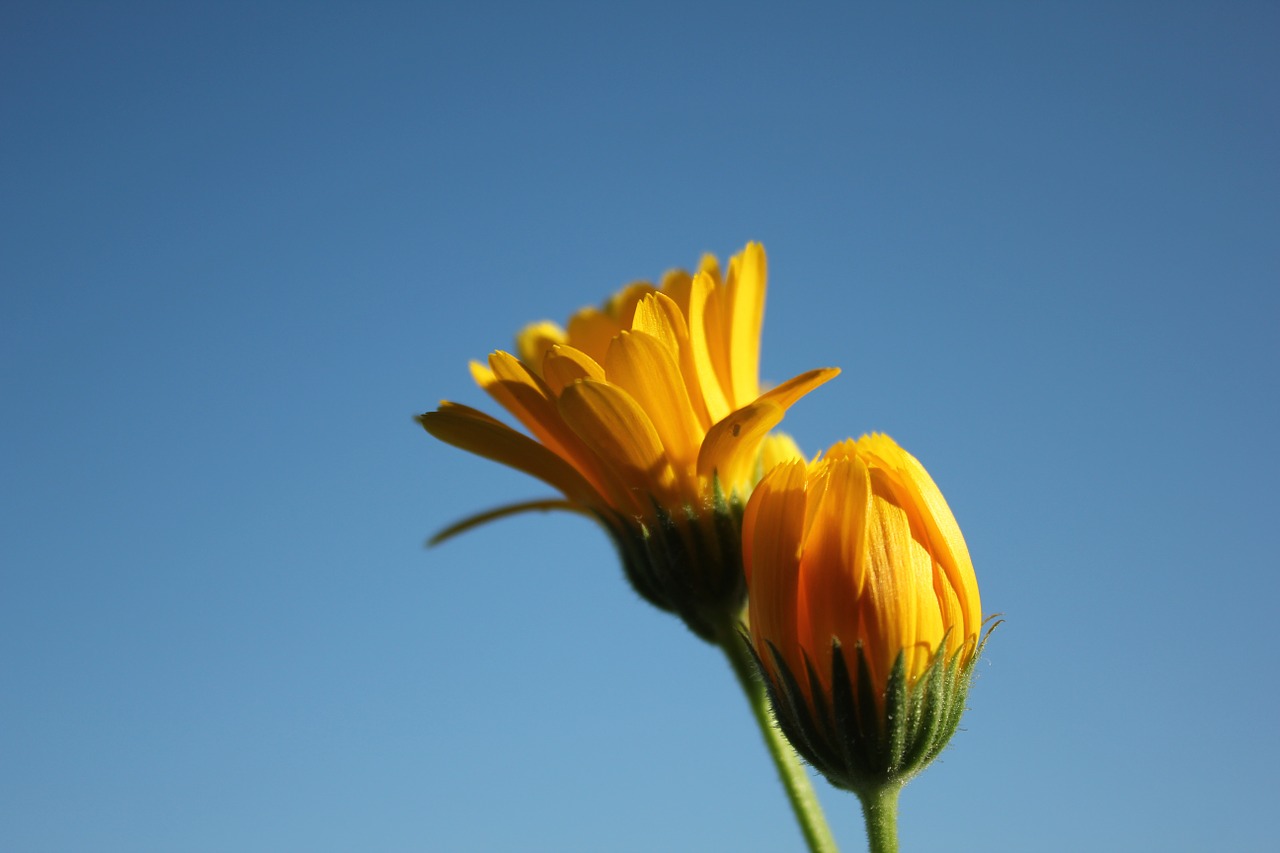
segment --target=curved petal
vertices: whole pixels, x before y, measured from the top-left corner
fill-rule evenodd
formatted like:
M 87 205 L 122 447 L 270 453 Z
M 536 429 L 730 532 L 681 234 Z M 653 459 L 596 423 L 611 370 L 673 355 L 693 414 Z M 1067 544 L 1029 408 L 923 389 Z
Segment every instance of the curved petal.
M 761 443 L 770 430 L 782 420 L 785 410 L 775 402 L 762 399 L 733 413 L 713 426 L 703 441 L 698 457 L 697 468 L 699 476 L 709 481 L 716 477 L 727 494 L 751 486 Z
M 676 473 L 692 477 L 703 433 L 688 397 L 683 378 L 671 353 L 659 340 L 643 332 L 623 331 L 613 340 L 606 358 L 605 367 L 609 381 L 625 390 L 651 419 Z
M 674 361 L 679 362 L 681 349 L 687 347 L 688 331 L 685 319 L 676 303 L 664 293 L 655 292 L 647 295 L 637 304 L 631 326 L 631 330 L 645 333 L 658 340 L 668 351 Z
M 551 348 L 543 362 L 543 377 L 553 394 L 557 396 L 569 385 L 576 380 L 587 378 L 598 380 L 605 380 L 605 370 L 587 354 L 568 345 L 558 345 Z
M 761 395 L 759 399 L 772 401 L 787 409 L 802 397 L 815 388 L 825 383 L 840 373 L 840 368 L 819 368 L 800 374 L 773 388 Z
M 787 408 L 804 394 L 838 374 L 840 370 L 833 368 L 824 368 L 806 372 L 767 392 L 753 403 L 732 413 L 711 427 L 703 441 L 698 458 L 698 474 L 705 479 L 718 474 L 725 491 L 750 485 L 757 462 L 757 455 L 764 437 L 781 421 Z
M 526 364 L 535 367 L 542 364 L 546 353 L 555 345 L 565 342 L 565 331 L 558 325 L 550 320 L 528 324 L 516 335 L 516 347 L 519 358 Z
M 418 416 L 417 420 L 431 435 L 447 443 L 529 474 L 558 489 L 569 498 L 588 506 L 597 506 L 603 503 L 598 493 L 574 466 L 542 445 L 485 414 L 469 407 L 443 401 L 438 410 Z
M 545 382 L 509 353 L 498 351 L 490 355 L 490 371 L 473 362 L 472 372 L 480 386 L 530 430 L 533 436 L 555 454 L 570 462 L 603 495 L 610 494 L 609 485 L 598 460 L 577 434 L 564 422 L 557 409 L 550 389 Z
M 618 477 L 631 495 L 637 507 L 644 507 L 644 513 L 649 511 L 650 496 L 663 499 L 669 496 L 672 474 L 659 437 L 649 417 L 624 390 L 607 382 L 583 379 L 565 388 L 558 401 L 559 410 L 567 424 L 591 447 Z

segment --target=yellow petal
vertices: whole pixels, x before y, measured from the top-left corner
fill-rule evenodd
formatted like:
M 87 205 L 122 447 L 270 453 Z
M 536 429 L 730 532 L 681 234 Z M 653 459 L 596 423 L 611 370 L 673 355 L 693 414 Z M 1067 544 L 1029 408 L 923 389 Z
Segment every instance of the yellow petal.
M 864 518 L 870 495 L 866 468 L 857 458 L 823 462 L 812 472 L 808 484 L 804 547 L 800 572 L 800 595 L 798 600 L 797 635 L 813 659 L 825 684 L 829 684 L 832 638 L 839 638 L 844 646 L 851 650 L 857 641 L 866 639 L 860 605 L 866 583 L 863 553 Z
M 610 340 L 623 328 L 617 319 L 594 308 L 584 308 L 572 316 L 568 325 L 568 344 L 583 352 L 599 364 L 603 362 Z
M 567 345 L 559 345 L 551 348 L 543 362 L 543 377 L 553 394 L 557 396 L 574 381 L 585 378 L 600 380 L 605 379 L 605 371 L 601 366 L 583 352 Z
M 620 327 L 624 329 L 630 327 L 636 306 L 642 298 L 657 289 L 650 283 L 646 282 L 636 282 L 626 286 L 609 300 L 607 312 L 616 319 Z
M 759 655 L 769 669 L 773 670 L 772 657 L 764 639 L 785 640 L 778 645 L 793 672 L 804 673 L 804 663 L 799 654 L 786 654 L 795 648 L 786 638 L 794 637 L 796 629 L 799 562 L 801 549 L 801 534 L 805 509 L 805 468 L 802 462 L 782 463 L 770 472 L 755 489 L 744 513 L 743 529 L 744 569 L 751 591 L 749 602 L 750 629 Z
M 803 453 L 791 436 L 785 433 L 775 431 L 769 434 L 763 442 L 760 453 L 761 475 L 767 474 L 775 466 L 784 462 L 796 460 L 804 461 Z
M 757 464 L 760 445 L 768 432 L 780 422 L 788 407 L 806 393 L 838 374 L 839 370 L 834 368 L 823 368 L 809 371 L 793 378 L 766 393 L 753 403 L 732 413 L 711 427 L 703 441 L 698 460 L 698 474 L 707 479 L 718 473 L 723 488 L 727 491 L 737 488 L 749 487 Z
M 537 442 L 481 412 L 459 404 L 442 402 L 439 410 L 418 416 L 418 421 L 433 436 L 452 445 L 524 472 L 553 486 L 571 499 L 589 506 L 601 505 L 600 495 L 573 466 Z
M 682 345 L 687 345 L 688 335 L 687 326 L 677 304 L 664 293 L 656 292 L 647 295 L 637 303 L 631 326 L 631 330 L 642 332 L 658 340 L 668 351 L 677 363 Z
M 912 517 L 926 539 L 939 570 L 936 586 L 948 585 L 954 594 L 947 594 L 940 590 L 938 596 L 946 611 L 944 617 L 954 628 L 955 638 L 948 643 L 952 649 L 967 639 L 976 641 L 982 620 L 980 599 L 976 577 L 968 549 L 958 524 L 939 488 L 918 460 L 885 435 L 872 435 L 859 438 L 858 450 L 893 474 L 892 483 L 904 494 L 901 503 L 918 511 Z M 950 611 L 954 603 L 959 603 L 959 612 Z
M 712 423 L 720 421 L 733 410 L 717 375 L 708 326 L 707 308 L 715 289 L 715 284 L 707 273 L 701 272 L 694 278 L 691 290 L 688 317 L 688 327 L 691 352 L 699 389 L 704 401 L 704 406 Z
M 632 496 L 634 506 L 647 514 L 651 510 L 650 497 L 665 501 L 669 496 L 672 475 L 656 430 L 646 414 L 624 390 L 606 382 L 584 379 L 565 388 L 558 400 L 559 409 L 565 421 L 599 456 Z
M 689 296 L 692 285 L 692 276 L 686 271 L 678 269 L 667 272 L 662 279 L 660 290 L 665 295 L 672 299 L 684 317 L 688 317 Z
M 860 599 L 868 636 L 867 645 L 877 653 L 868 657 L 877 685 L 885 684 L 898 652 L 906 652 L 909 676 L 914 677 L 923 671 L 933 647 L 942 638 L 937 599 L 933 592 L 932 559 L 912 536 L 908 513 L 899 505 L 886 497 L 892 493 L 885 482 L 887 472 L 875 467 L 868 469 L 873 498 L 868 508 L 866 550 L 869 592 Z
M 760 444 L 771 429 L 781 421 L 786 410 L 773 401 L 761 399 L 731 414 L 712 427 L 703 441 L 698 457 L 697 466 L 699 476 L 708 481 L 718 476 L 721 487 L 728 493 L 750 487 L 757 461 Z
M 675 362 L 679 367 L 689 402 L 696 416 L 700 434 L 705 432 L 712 423 L 701 388 L 697 367 L 691 346 L 685 317 L 676 301 L 665 293 L 659 292 L 645 297 L 637 306 L 632 328 L 646 333 L 658 339 L 670 351 Z
M 682 479 L 692 478 L 702 436 L 702 430 L 689 400 L 682 376 L 671 352 L 657 339 L 643 332 L 624 331 L 614 338 L 606 358 L 605 367 L 609 381 L 626 391 L 649 417 L 678 476 L 683 475 Z
M 724 285 L 718 285 L 708 291 L 702 306 L 704 327 L 707 347 L 714 373 L 730 408 L 738 408 L 754 398 L 739 399 L 733 395 L 730 341 L 730 311 L 728 291 Z
M 787 409 L 807 393 L 840 374 L 840 368 L 820 368 L 811 370 L 796 376 L 762 394 L 759 399 L 771 401 L 780 405 L 783 409 Z
M 488 372 L 479 365 L 472 362 L 472 373 L 481 387 L 531 431 L 536 438 L 557 454 L 572 459 L 572 454 L 563 440 L 565 433 L 546 384 L 511 354 L 496 350 L 490 355 Z
M 729 364 L 731 376 L 731 396 L 736 401 L 752 400 L 759 394 L 759 352 L 763 318 L 767 275 L 765 252 L 759 243 L 749 243 L 731 266 L 731 281 L 727 287 L 729 314 Z
M 552 346 L 565 342 L 565 332 L 555 323 L 548 321 L 542 321 L 528 325 L 518 333 L 516 338 L 517 352 L 521 361 L 530 366 L 541 366 L 545 356 Z
M 714 254 L 707 253 L 703 255 L 700 260 L 698 272 L 707 274 L 716 286 L 720 286 L 723 281 L 719 262 L 717 258 Z
M 491 370 L 487 371 L 473 362 L 472 371 L 480 385 L 500 404 L 520 420 L 538 440 L 552 452 L 572 464 L 603 495 L 611 494 L 606 476 L 597 458 L 560 416 L 549 387 L 523 364 L 508 353 L 498 351 L 490 355 Z

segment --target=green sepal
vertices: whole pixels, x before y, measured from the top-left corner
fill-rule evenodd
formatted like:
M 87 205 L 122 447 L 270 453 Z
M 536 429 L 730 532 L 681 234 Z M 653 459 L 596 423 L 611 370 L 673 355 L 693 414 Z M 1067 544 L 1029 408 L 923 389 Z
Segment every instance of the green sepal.
M 574 512 L 591 517 L 592 513 L 576 503 L 559 499 L 539 499 L 505 505 L 468 516 L 452 524 L 432 535 L 426 543 L 428 547 L 433 547 L 481 525 L 517 514 L 534 511 L 546 511 L 560 510 Z
M 866 797 L 892 786 L 901 786 L 935 759 L 957 730 L 978 656 L 985 645 L 985 636 L 964 662 L 966 648 L 948 657 L 944 642 L 926 671 L 911 684 L 906 675 L 905 654 L 898 654 L 882 692 L 875 689 L 862 643 L 856 644 L 850 655 L 836 638 L 832 643 L 830 678 L 824 682 L 808 655 L 804 654 L 805 673 L 794 673 L 773 643 L 768 644 L 770 665 L 756 657 L 780 728 L 799 754 L 836 786 Z
M 599 516 L 617 547 L 627 577 L 638 593 L 653 605 L 678 615 L 697 636 L 715 644 L 719 626 L 738 615 L 746 600 L 746 590 L 742 567 L 741 528 L 744 505 L 736 494 L 726 496 L 716 478 L 710 502 L 701 506 L 686 505 L 673 511 L 654 501 L 651 514 L 643 518 L 627 518 L 616 512 Z

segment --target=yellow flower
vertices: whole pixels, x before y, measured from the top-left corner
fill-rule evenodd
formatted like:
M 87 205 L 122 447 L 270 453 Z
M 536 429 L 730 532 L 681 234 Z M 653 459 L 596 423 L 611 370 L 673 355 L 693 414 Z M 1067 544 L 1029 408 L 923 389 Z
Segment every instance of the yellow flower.
M 531 438 L 476 410 L 448 401 L 419 420 L 438 439 L 533 475 L 558 489 L 567 501 L 515 505 L 477 518 L 484 520 L 521 509 L 557 507 L 585 511 L 600 520 L 619 547 L 629 578 L 645 598 L 682 616 L 694 631 L 709 639 L 726 613 L 741 607 L 743 592 L 738 537 L 742 504 L 761 475 L 762 462 L 796 453 L 784 440 L 765 440 L 792 403 L 839 372 L 833 368 L 809 371 L 762 393 L 758 378 L 759 348 L 766 284 L 765 254 L 761 245 L 749 244 L 722 275 L 717 261 L 708 255 L 695 276 L 679 270 L 666 274 L 659 288 L 645 282 L 627 286 L 600 309 L 586 308 L 571 317 L 566 330 L 549 321 L 530 325 L 517 336 L 517 356 L 498 350 L 486 365 L 471 364 L 474 380 L 528 429 Z
M 973 567 L 962 534 L 940 491 L 921 464 L 886 435 L 872 435 L 839 443 L 813 462 L 786 461 L 771 471 L 755 490 L 745 511 L 743 530 L 751 639 L 771 694 L 779 723 L 795 748 L 835 784 L 861 793 L 910 778 L 943 748 L 958 724 L 973 663 L 980 648 L 981 605 Z

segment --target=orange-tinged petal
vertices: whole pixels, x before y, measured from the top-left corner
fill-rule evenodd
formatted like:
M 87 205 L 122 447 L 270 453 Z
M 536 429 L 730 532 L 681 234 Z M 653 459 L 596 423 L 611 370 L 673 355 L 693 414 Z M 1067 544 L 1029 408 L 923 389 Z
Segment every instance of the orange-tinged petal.
M 809 480 L 804 546 L 800 572 L 801 591 L 797 601 L 797 635 L 813 660 L 827 687 L 831 664 L 831 641 L 838 636 L 845 644 L 862 637 L 858 606 L 866 581 L 863 563 L 863 523 L 869 492 L 866 469 L 857 459 L 847 459 L 821 465 Z
M 559 409 L 564 419 L 586 444 L 593 448 L 631 493 L 637 506 L 647 513 L 650 496 L 662 500 L 668 497 L 672 476 L 659 436 L 648 416 L 624 390 L 607 382 L 583 379 L 565 388 L 558 400 Z
M 757 638 L 757 653 L 771 670 L 773 661 L 767 647 L 759 638 L 778 638 L 795 636 L 797 589 L 805 499 L 805 468 L 803 462 L 789 462 L 777 466 L 757 486 L 745 510 L 743 529 L 750 535 L 744 536 L 744 570 L 752 591 L 749 601 L 750 621 L 753 636 Z M 805 672 L 799 655 L 789 655 L 787 662 L 794 672 Z M 783 645 L 779 649 L 785 653 L 789 650 Z
M 959 721 L 980 641 L 976 635 L 953 643 L 952 636 L 963 632 L 961 604 L 939 560 L 952 557 L 945 547 L 935 548 L 932 513 L 920 496 L 925 475 L 906 460 L 909 456 L 884 436 L 838 443 L 806 465 L 802 492 L 793 485 L 784 525 L 778 485 L 790 471 L 801 471 L 801 461 L 782 462 L 757 484 L 742 519 L 752 643 L 761 657 L 779 725 L 796 734 L 791 743 L 835 784 L 865 795 L 871 778 L 880 786 L 907 780 L 937 754 Z M 901 661 L 905 684 L 890 680 Z M 779 600 L 790 612 L 774 612 Z
M 624 331 L 614 338 L 606 357 L 605 368 L 609 381 L 627 392 L 643 412 L 647 413 L 678 476 L 685 481 L 692 476 L 702 437 L 702 431 L 688 397 L 682 376 L 671 352 L 657 339 L 643 332 Z M 693 483 L 688 483 L 688 491 L 694 491 Z
M 459 404 L 442 402 L 439 410 L 418 416 L 418 420 L 430 434 L 447 443 L 529 474 L 558 489 L 568 497 L 593 507 L 602 503 L 599 494 L 573 466 L 537 442 L 481 412 Z

